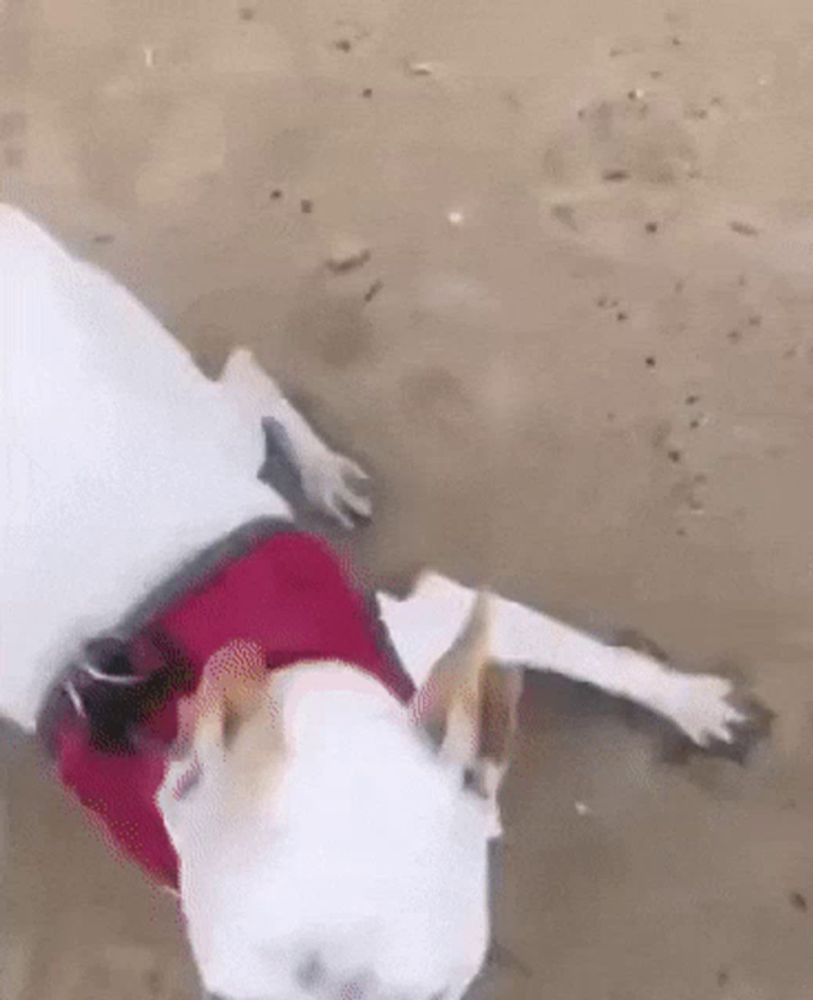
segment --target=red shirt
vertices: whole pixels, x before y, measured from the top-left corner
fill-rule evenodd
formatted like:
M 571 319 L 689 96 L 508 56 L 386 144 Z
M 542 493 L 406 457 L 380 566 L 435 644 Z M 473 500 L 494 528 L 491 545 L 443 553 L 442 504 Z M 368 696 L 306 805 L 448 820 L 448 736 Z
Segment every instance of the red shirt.
M 209 657 L 232 640 L 255 641 L 264 649 L 269 670 L 303 660 L 336 658 L 371 672 L 398 698 L 408 702 L 414 691 L 412 682 L 388 647 L 382 628 L 364 594 L 353 585 L 348 568 L 322 540 L 305 533 L 286 530 L 258 543 L 248 553 L 226 564 L 163 609 L 131 640 L 128 651 L 134 671 L 142 676 L 165 664 L 149 636 L 158 630 L 192 667 L 193 690 Z M 170 746 L 177 732 L 177 701 L 185 692 L 172 693 L 143 726 L 153 748 L 129 754 L 108 753 L 91 746 L 88 722 L 75 711 L 64 713 L 55 726 L 54 743 L 60 779 L 95 817 L 115 844 L 161 882 L 176 889 L 178 880 L 177 859 L 154 799 L 163 779 L 166 761 L 156 744 Z

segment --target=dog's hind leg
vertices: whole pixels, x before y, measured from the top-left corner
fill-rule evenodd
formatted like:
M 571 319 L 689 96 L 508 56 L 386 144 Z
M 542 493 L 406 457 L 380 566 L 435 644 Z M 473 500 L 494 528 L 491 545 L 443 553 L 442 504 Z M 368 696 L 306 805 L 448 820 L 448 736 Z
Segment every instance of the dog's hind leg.
M 549 671 L 596 687 L 612 695 L 632 701 L 668 719 L 700 747 L 716 742 L 733 743 L 740 727 L 749 718 L 729 701 L 734 685 L 723 677 L 680 673 L 649 656 L 626 647 L 607 645 L 538 611 L 495 595 L 492 599 L 491 649 L 496 660 L 534 670 Z M 460 633 L 476 597 L 475 591 L 436 573 L 423 574 L 412 594 L 401 601 L 384 594 L 379 596 L 381 614 L 400 659 L 416 684 L 421 686 L 432 666 Z
M 277 383 L 259 366 L 250 351 L 238 348 L 229 356 L 219 381 L 229 399 L 248 419 L 257 423 L 257 427 L 270 422 L 277 431 L 286 454 L 298 473 L 305 497 L 312 507 L 338 520 L 347 528 L 353 528 L 353 516 L 367 518 L 371 515 L 370 499 L 359 491 L 358 484 L 368 478 L 360 466 L 352 460 L 332 450 L 284 395 Z

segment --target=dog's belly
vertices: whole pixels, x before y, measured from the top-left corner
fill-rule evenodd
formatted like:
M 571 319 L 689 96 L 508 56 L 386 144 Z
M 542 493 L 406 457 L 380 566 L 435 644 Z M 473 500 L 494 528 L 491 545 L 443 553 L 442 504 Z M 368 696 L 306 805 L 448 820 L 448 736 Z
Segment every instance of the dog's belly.
M 0 342 L 2 349 L 0 397 L 0 481 L 2 537 L 0 592 L 0 712 L 25 727 L 32 727 L 45 692 L 79 641 L 88 635 L 114 627 L 121 616 L 180 563 L 230 530 L 257 517 L 290 517 L 289 505 L 255 477 L 263 459 L 262 429 L 248 424 L 229 404 L 217 384 L 207 381 L 184 351 L 140 304 L 108 277 L 73 259 L 23 215 L 0 206 Z

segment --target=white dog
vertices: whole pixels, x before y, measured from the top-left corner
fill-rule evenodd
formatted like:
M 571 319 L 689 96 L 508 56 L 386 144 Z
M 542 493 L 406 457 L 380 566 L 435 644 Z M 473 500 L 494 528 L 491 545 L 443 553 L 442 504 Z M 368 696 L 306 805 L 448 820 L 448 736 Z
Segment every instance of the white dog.
M 63 777 L 96 738 L 84 759 L 101 767 L 145 752 L 160 762 L 158 808 L 178 858 L 180 900 L 205 991 L 230 1000 L 458 1000 L 480 970 L 488 943 L 487 842 L 499 830 L 497 790 L 506 762 L 521 673 L 511 666 L 554 671 L 642 705 L 675 724 L 693 743 L 731 742 L 746 717 L 730 703 L 731 683 L 716 676 L 682 674 L 628 648 L 609 647 L 540 613 L 497 596 L 478 598 L 473 591 L 436 573 L 425 573 L 409 597 L 400 600 L 377 594 L 377 615 L 389 670 L 398 658 L 417 692 L 410 698 L 367 665 L 323 653 L 333 640 L 319 632 L 324 624 L 315 586 L 299 563 L 285 570 L 298 591 L 281 629 L 302 611 L 302 628 L 328 645 L 290 652 L 270 671 L 265 642 L 218 610 L 241 586 L 254 587 L 246 567 L 273 557 L 281 526 L 293 521 L 288 502 L 256 477 L 265 458 L 264 420 L 280 427 L 307 498 L 317 508 L 346 522 L 370 509 L 356 482 L 363 477 L 351 461 L 329 449 L 246 351 L 235 351 L 218 382 L 209 381 L 195 366 L 185 349 L 125 290 L 94 267 L 73 258 L 21 212 L 0 205 L 2 591 L 0 595 L 0 713 L 53 741 L 42 712 L 54 692 L 65 692 L 57 732 L 77 732 L 55 750 Z M 222 627 L 222 646 L 201 653 L 184 648 L 181 658 L 193 665 L 181 698 L 153 689 L 151 708 L 137 702 L 145 672 L 128 663 L 143 624 L 125 625 L 180 569 L 244 525 L 273 520 L 276 530 L 260 528 L 238 554 L 197 575 L 191 596 L 176 585 L 172 601 L 195 605 L 195 630 Z M 130 697 L 138 704 L 119 743 L 99 752 L 98 734 Z M 115 636 L 126 667 L 105 667 L 84 652 L 96 636 Z M 306 536 L 287 535 L 339 579 L 342 570 L 327 548 Z M 171 754 L 149 726 L 150 712 L 167 710 L 178 738 Z M 355 600 L 352 584 L 336 582 L 337 602 Z M 139 830 L 119 837 L 137 855 Z M 140 794 L 134 783 L 116 789 L 121 800 Z M 104 814 L 105 804 L 80 793 L 91 809 Z

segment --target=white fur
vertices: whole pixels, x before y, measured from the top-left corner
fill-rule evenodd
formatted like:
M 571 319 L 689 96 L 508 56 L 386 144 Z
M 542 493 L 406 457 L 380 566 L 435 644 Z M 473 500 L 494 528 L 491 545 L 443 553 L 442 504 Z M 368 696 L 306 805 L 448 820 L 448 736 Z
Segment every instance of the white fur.
M 245 522 L 264 515 L 291 517 L 287 502 L 256 479 L 265 454 L 261 420 L 271 418 L 280 425 L 310 501 L 346 522 L 348 512 L 368 514 L 367 502 L 350 483 L 361 470 L 325 445 L 244 350 L 234 353 L 218 383 L 204 378 L 187 353 L 133 297 L 106 275 L 69 255 L 21 213 L 0 205 L 0 491 L 2 542 L 0 589 L 0 713 L 31 730 L 45 692 L 83 638 L 115 627 L 124 614 L 186 559 Z M 277 793 L 260 796 L 236 824 L 221 809 L 233 776 L 215 761 L 182 806 L 161 793 L 164 810 L 181 858 L 183 903 L 205 985 L 238 1000 L 342 996 L 354 984 L 379 1000 L 425 1000 L 443 989 L 446 1000 L 460 997 L 482 961 L 487 937 L 486 848 L 491 818 L 475 797 L 461 795 L 459 776 L 425 749 L 402 710 L 380 689 L 337 698 L 336 667 L 318 668 L 299 704 L 292 736 L 298 749 Z M 641 703 L 670 719 L 698 743 L 729 738 L 740 715 L 728 704 L 728 683 L 713 677 L 687 677 L 629 650 L 613 649 L 522 605 L 495 597 L 493 652 L 498 659 L 562 673 Z M 459 631 L 475 598 L 471 589 L 430 573 L 405 601 L 381 595 L 382 614 L 405 666 L 419 684 Z M 324 965 L 323 990 L 302 985 L 310 952 Z M 288 693 L 303 694 L 302 679 Z
M 507 664 L 557 673 L 635 702 L 670 720 L 698 745 L 705 746 L 713 740 L 731 742 L 736 725 L 745 718 L 728 700 L 733 688 L 731 681 L 715 676 L 686 674 L 670 669 L 646 655 L 624 647 L 611 647 L 542 613 L 497 596 L 493 600 L 492 650 L 495 658 Z M 461 629 L 477 597 L 471 589 L 431 571 L 422 575 L 412 596 L 402 601 L 380 594 L 382 616 L 400 656 L 418 685 L 423 683 L 431 667 Z
M 418 737 L 405 710 L 376 681 L 336 663 L 286 671 L 272 689 L 284 707 L 285 763 L 279 773 L 272 767 L 245 790 L 251 808 L 242 808 L 234 793 L 246 779 L 238 770 L 269 731 L 263 720 L 249 722 L 230 751 L 198 762 L 203 779 L 180 803 L 173 798 L 175 777 L 188 763 L 177 764 L 165 783 L 160 802 L 182 860 L 181 883 L 193 951 L 208 989 L 233 998 L 339 996 L 342 984 L 367 980 L 372 996 L 426 1000 L 436 994 L 460 995 L 477 972 L 488 941 L 487 888 L 488 803 L 476 796 L 462 793 L 459 769 L 440 760 L 433 747 Z M 318 988 L 298 982 L 310 955 L 317 955 L 325 974 Z

